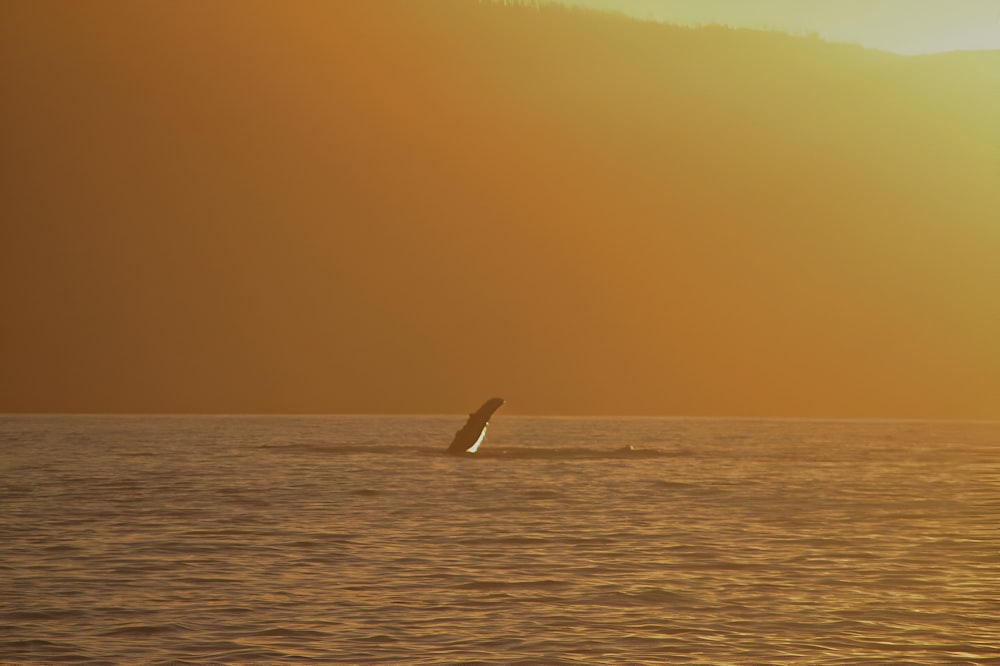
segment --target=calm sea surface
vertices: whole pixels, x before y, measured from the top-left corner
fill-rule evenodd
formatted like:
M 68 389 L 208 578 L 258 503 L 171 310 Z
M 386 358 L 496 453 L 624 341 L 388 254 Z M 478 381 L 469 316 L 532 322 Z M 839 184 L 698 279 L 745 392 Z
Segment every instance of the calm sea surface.
M 1000 423 L 982 423 L 536 418 L 506 416 L 500 412 L 480 453 L 456 458 L 442 454 L 464 417 L 244 417 L 0 416 L 0 661 L 202 662 L 809 663 L 1000 663 Z

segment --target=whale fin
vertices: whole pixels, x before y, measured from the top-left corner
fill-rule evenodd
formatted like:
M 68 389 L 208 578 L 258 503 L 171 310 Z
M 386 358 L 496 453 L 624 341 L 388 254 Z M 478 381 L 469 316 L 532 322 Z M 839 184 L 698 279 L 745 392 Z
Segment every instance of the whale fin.
M 457 431 L 455 437 L 446 452 L 453 454 L 475 453 L 484 441 L 489 420 L 495 411 L 504 404 L 504 400 L 500 398 L 493 398 L 488 400 L 475 412 L 471 414 L 463 427 Z

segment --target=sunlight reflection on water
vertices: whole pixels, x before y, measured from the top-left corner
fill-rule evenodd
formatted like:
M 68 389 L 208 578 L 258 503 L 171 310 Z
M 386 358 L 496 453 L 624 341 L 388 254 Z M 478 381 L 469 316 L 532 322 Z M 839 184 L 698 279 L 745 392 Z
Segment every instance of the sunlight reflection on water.
M 999 658 L 997 591 L 1000 587 L 1000 424 L 622 419 L 497 418 L 480 454 L 455 458 L 442 453 L 462 417 L 13 417 L 0 417 L 2 488 L 0 654 L 6 660 L 253 661 L 394 661 L 700 662 L 793 661 L 816 663 L 978 661 Z

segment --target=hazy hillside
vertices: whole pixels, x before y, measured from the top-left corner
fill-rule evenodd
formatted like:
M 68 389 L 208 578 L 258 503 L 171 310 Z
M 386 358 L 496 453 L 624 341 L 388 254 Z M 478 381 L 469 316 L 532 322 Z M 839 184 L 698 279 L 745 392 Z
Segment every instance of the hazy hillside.
M 499 393 L 519 412 L 1000 417 L 1000 52 L 908 58 L 780 35 L 718 29 L 690 30 L 558 7 L 512 7 L 472 1 L 168 2 L 5 0 L 0 5 L 0 216 L 0 298 L 5 307 L 0 352 L 0 410 L 279 411 L 458 411 Z

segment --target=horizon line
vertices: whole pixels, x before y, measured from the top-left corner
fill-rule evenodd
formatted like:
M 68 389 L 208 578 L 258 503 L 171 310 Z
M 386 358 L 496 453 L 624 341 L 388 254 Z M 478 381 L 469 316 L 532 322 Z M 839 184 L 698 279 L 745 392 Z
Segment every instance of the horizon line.
M 530 413 L 505 413 L 502 418 L 600 419 L 652 419 L 675 420 L 732 420 L 755 421 L 810 421 L 893 422 L 946 423 L 969 423 L 1000 424 L 1000 418 L 958 417 L 866 416 L 793 416 L 705 415 L 637 414 L 552 414 Z M 110 412 L 94 411 L 64 412 L 56 411 L 0 412 L 0 418 L 13 417 L 196 417 L 214 417 L 223 418 L 246 417 L 395 417 L 409 418 L 420 417 L 455 417 L 468 416 L 465 412 L 446 413 L 420 412 L 204 412 Z

